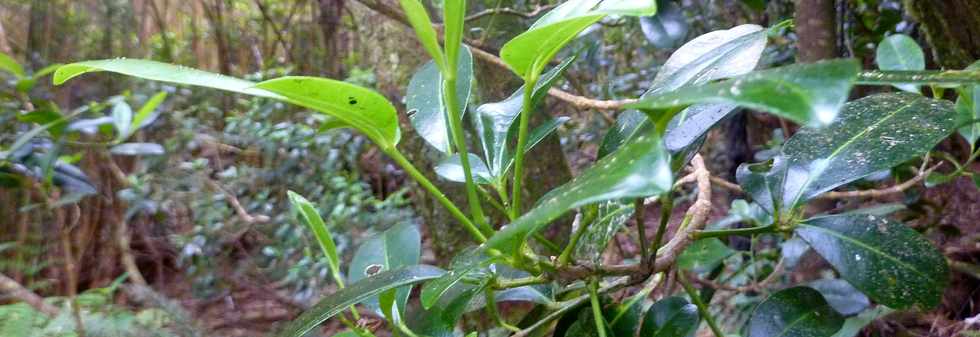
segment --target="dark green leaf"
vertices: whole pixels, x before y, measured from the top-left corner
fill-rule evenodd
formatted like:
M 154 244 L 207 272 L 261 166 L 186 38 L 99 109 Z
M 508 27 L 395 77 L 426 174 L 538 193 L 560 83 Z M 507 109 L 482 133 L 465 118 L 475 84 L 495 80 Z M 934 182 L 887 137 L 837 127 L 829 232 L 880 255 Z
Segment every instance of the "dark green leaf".
M 856 315 L 870 306 L 870 301 L 867 296 L 862 293 L 845 280 L 837 279 L 821 279 L 809 283 L 808 286 L 817 290 L 821 293 L 827 302 L 838 312 L 846 316 Z
M 917 305 L 924 309 L 933 307 L 939 303 L 948 281 L 948 268 L 944 256 L 927 240 L 916 232 L 901 224 L 874 215 L 847 214 L 812 218 L 799 225 L 796 232 L 804 239 L 840 273 L 841 277 L 879 303 L 898 309 L 906 308 Z
M 711 271 L 735 252 L 719 239 L 715 238 L 708 238 L 695 241 L 690 245 L 678 256 L 677 263 L 680 268 L 690 270 L 701 273 Z
M 925 58 L 924 53 L 915 40 L 908 36 L 903 34 L 894 34 L 883 39 L 877 48 L 875 60 L 881 70 L 917 71 L 925 69 Z M 911 84 L 895 84 L 896 87 L 909 92 L 919 92 L 918 86 Z
M 313 233 L 318 243 L 326 258 L 333 277 L 337 280 L 341 280 L 340 267 L 340 261 L 336 246 L 332 236 L 330 232 L 315 206 L 304 197 L 292 191 L 287 191 L 288 197 L 292 206 L 296 211 L 302 221 Z
M 421 265 L 416 265 L 395 270 L 385 271 L 355 283 L 330 295 L 302 314 L 296 319 L 287 324 L 277 337 L 301 337 L 321 323 L 345 310 L 350 306 L 374 296 L 386 290 L 411 285 L 440 277 L 444 272 L 436 267 Z
M 591 224 L 579 224 L 588 226 L 575 248 L 574 260 L 586 260 L 599 263 L 607 246 L 614 236 L 627 222 L 634 213 L 634 207 L 632 203 L 624 203 L 617 200 L 600 203 L 597 207 L 597 215 Z
M 487 241 L 487 247 L 506 252 L 517 252 L 520 245 L 527 241 L 528 237 L 571 209 L 598 202 L 617 199 L 643 197 L 659 194 L 670 190 L 673 182 L 668 155 L 659 137 L 653 133 L 638 137 L 635 141 L 624 146 L 614 153 L 598 161 L 591 167 L 570 182 L 549 192 L 528 212 L 500 230 Z
M 438 163 L 435 168 L 436 173 L 441 177 L 450 181 L 462 183 L 465 182 L 465 176 L 459 153 L 445 158 Z M 471 171 L 474 181 L 478 184 L 488 184 L 493 181 L 493 177 L 483 160 L 474 154 L 468 154 L 471 167 Z
M 467 285 L 459 284 L 438 300 L 434 305 L 427 309 L 417 308 L 410 309 L 406 320 L 410 328 L 415 332 L 423 336 L 436 337 L 454 337 L 453 332 L 457 322 L 466 310 L 469 303 L 485 291 L 487 284 L 485 279 L 480 285 Z
M 122 144 L 116 145 L 110 148 L 110 153 L 116 155 L 135 156 L 158 155 L 165 155 L 165 149 L 161 145 L 154 143 L 124 143 Z
M 426 283 L 423 287 L 420 296 L 420 301 L 425 309 L 430 309 L 448 291 L 453 287 L 460 283 L 465 277 L 476 277 L 480 270 L 493 262 L 493 259 L 485 255 L 482 250 L 474 249 L 470 249 L 465 251 L 456 257 L 451 264 L 449 269 L 443 277 Z M 482 276 L 489 276 L 488 273 Z
M 410 81 L 405 99 L 406 106 L 410 111 L 409 115 L 411 123 L 419 135 L 428 143 L 441 152 L 451 152 L 450 145 L 449 127 L 446 117 L 446 109 L 443 99 L 443 77 L 436 65 L 430 61 L 421 67 L 413 76 Z M 461 115 L 465 112 L 471 90 L 473 69 L 472 56 L 468 48 L 464 48 L 459 57 L 457 75 L 457 99 L 460 109 L 457 113 Z
M 793 287 L 776 292 L 757 306 L 750 320 L 748 328 L 748 337 L 830 337 L 840 329 L 844 321 L 843 317 L 830 306 L 818 291 L 807 287 Z
M 700 317 L 696 306 L 690 303 L 685 298 L 675 296 L 662 299 L 651 306 L 648 310 L 638 337 L 685 337 L 692 336 L 697 329 L 700 322 Z
M 414 225 L 403 223 L 383 232 L 378 235 L 367 240 L 360 245 L 353 258 L 348 273 L 349 282 L 353 283 L 381 272 L 418 264 L 421 253 L 421 242 L 420 234 Z M 397 307 L 400 313 L 404 313 L 404 309 L 410 292 L 410 287 L 398 288 L 396 300 Z M 379 308 L 377 298 L 371 298 L 363 304 L 376 310 Z
M 260 89 L 255 89 L 255 83 L 240 79 L 181 66 L 147 60 L 118 58 L 114 59 L 87 61 L 69 64 L 59 67 L 52 78 L 55 85 L 59 85 L 77 76 L 91 72 L 108 71 L 141 78 L 171 83 L 207 87 L 262 97 L 279 98 L 279 96 Z
M 765 111 L 803 124 L 817 126 L 826 125 L 832 122 L 846 99 L 860 69 L 856 60 L 843 59 L 818 62 L 811 64 L 796 64 L 752 73 L 723 81 L 685 87 L 672 91 L 646 97 L 627 107 L 645 110 L 655 110 L 700 103 L 727 103 Z
M 783 155 L 777 158 L 773 170 L 780 177 L 781 185 L 771 185 L 774 191 L 780 191 L 782 204 L 788 210 L 801 203 L 818 195 L 876 172 L 888 169 L 905 161 L 928 152 L 937 143 L 949 135 L 955 128 L 955 111 L 950 101 L 936 100 L 909 93 L 894 93 L 870 96 L 848 103 L 843 110 L 840 118 L 831 125 L 824 128 L 803 128 L 785 143 L 782 150 Z

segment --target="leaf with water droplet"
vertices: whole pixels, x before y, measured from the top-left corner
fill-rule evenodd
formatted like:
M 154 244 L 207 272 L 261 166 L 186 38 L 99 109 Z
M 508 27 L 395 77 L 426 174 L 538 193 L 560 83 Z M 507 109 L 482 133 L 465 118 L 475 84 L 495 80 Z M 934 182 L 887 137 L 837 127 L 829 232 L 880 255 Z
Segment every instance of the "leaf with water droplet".
M 945 258 L 939 250 L 926 239 L 912 229 L 883 217 L 861 214 L 844 214 L 818 217 L 806 220 L 797 227 L 796 232 L 818 253 L 839 272 L 842 278 L 877 302 L 896 309 L 902 309 L 917 305 L 922 309 L 932 308 L 938 304 L 949 281 L 949 271 Z
M 832 308 L 818 291 L 808 287 L 792 287 L 774 293 L 757 306 L 750 319 L 748 327 L 748 337 L 771 337 L 775 336 L 788 337 L 830 337 L 842 327 L 844 321 L 843 317 Z

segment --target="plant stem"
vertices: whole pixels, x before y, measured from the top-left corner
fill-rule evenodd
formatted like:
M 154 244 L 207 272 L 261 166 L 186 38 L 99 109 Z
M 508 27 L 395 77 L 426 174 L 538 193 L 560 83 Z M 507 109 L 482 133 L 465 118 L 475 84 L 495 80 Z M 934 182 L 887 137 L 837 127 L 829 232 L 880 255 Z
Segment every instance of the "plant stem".
M 598 337 L 606 337 L 606 333 L 603 315 L 601 305 L 599 301 L 598 290 L 598 281 L 594 278 L 589 285 L 589 294 L 592 310 L 594 320 L 598 335 Z
M 580 219 L 579 226 L 573 234 L 565 248 L 558 257 L 557 262 L 557 266 L 566 266 L 570 261 L 571 255 L 578 242 L 592 223 L 595 217 L 595 212 L 585 212 Z
M 637 230 L 639 245 L 641 262 L 643 265 L 647 265 L 649 261 L 649 257 L 647 243 L 647 239 L 645 229 L 645 225 L 644 202 L 643 198 L 637 198 L 634 202 L 634 213 Z
M 453 217 L 457 219 L 472 236 L 480 243 L 486 242 L 486 237 L 462 211 L 450 200 L 410 162 L 397 149 L 392 148 L 384 151 L 417 182 L 433 196 L 441 204 L 446 208 Z
M 521 209 L 521 200 L 524 169 L 524 149 L 526 146 L 528 135 L 529 121 L 533 106 L 533 91 L 537 81 L 537 76 L 533 76 L 526 81 L 524 87 L 525 87 L 520 116 L 518 134 L 518 141 L 515 150 L 514 173 L 513 182 L 511 210 L 511 218 L 516 218 Z
M 543 275 L 535 276 L 523 277 L 523 278 L 496 280 L 496 284 L 494 286 L 495 289 L 506 289 L 519 287 L 523 286 L 539 284 L 546 283 L 550 281 L 547 277 Z
M 484 291 L 486 304 L 486 308 L 488 312 L 497 324 L 502 327 L 513 332 L 519 332 L 520 329 L 512 325 L 507 323 L 500 315 L 497 309 L 497 306 L 493 289 L 488 289 Z
M 716 337 L 723 337 L 725 336 L 713 318 L 704 302 L 702 301 L 701 297 L 686 279 L 683 271 L 679 270 L 676 272 L 678 282 L 680 283 L 698 309 L 701 315 L 705 320 L 711 330 Z
M 765 233 L 769 233 L 777 231 L 777 227 L 774 225 L 768 225 L 766 226 L 744 228 L 727 229 L 719 230 L 703 230 L 695 231 L 692 235 L 695 240 L 707 238 L 719 237 L 723 237 L 735 235 L 748 235 Z
M 673 205 L 673 200 L 669 192 L 660 197 L 661 213 L 660 222 L 655 237 L 652 248 L 652 254 L 656 255 L 662 243 L 666 230 L 668 224 L 672 215 Z
M 456 69 L 453 65 L 449 71 L 451 73 L 445 75 L 443 81 L 443 97 L 447 111 L 453 142 L 460 157 L 460 162 L 463 169 L 465 180 L 465 185 L 470 212 L 476 223 L 484 232 L 485 235 L 493 234 L 493 230 L 486 221 L 472 175 L 469 160 L 469 154 L 462 126 L 462 114 L 459 110 L 459 102 L 457 102 L 456 87 Z M 454 66 L 455 62 L 451 62 Z

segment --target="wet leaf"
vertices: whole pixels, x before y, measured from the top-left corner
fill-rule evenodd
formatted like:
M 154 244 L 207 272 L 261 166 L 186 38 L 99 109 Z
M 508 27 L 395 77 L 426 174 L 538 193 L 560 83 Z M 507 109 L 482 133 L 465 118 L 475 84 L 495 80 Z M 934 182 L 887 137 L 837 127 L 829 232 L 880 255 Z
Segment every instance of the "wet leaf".
M 358 248 L 352 260 L 348 273 L 349 282 L 354 283 L 384 271 L 398 269 L 404 267 L 418 265 L 421 253 L 421 239 L 419 231 L 414 225 L 403 223 L 389 229 L 363 242 Z M 403 313 L 410 291 L 410 286 L 397 289 L 396 303 L 399 313 Z M 361 303 L 375 310 L 379 309 L 377 296 Z
M 528 236 L 536 232 L 571 209 L 598 202 L 617 199 L 643 197 L 660 194 L 671 189 L 673 181 L 668 155 L 659 137 L 654 134 L 647 134 L 622 147 L 614 153 L 598 161 L 590 168 L 568 183 L 553 190 L 547 194 L 528 212 L 500 230 L 487 241 L 487 247 L 506 252 L 517 252 L 519 246 L 528 240 Z
M 768 112 L 806 125 L 821 126 L 831 123 L 844 103 L 860 69 L 856 60 L 842 59 L 825 61 L 809 64 L 797 64 L 760 71 L 723 81 L 683 87 L 679 89 L 644 97 L 639 102 L 626 106 L 630 108 L 645 110 L 655 110 L 701 103 L 719 103 L 732 104 Z
M 844 321 L 843 317 L 830 306 L 818 291 L 807 287 L 793 287 L 776 292 L 757 306 L 750 319 L 748 329 L 748 337 L 771 337 L 775 336 L 790 337 L 830 337 L 840 329 Z
M 326 297 L 311 308 L 289 323 L 275 336 L 280 337 L 301 337 L 326 320 L 346 310 L 349 306 L 365 300 L 387 290 L 411 285 L 440 277 L 444 272 L 436 267 L 421 265 L 416 265 L 395 270 L 385 271 L 351 284 L 347 287 L 336 292 Z
M 858 335 L 863 328 L 875 320 L 885 316 L 893 312 L 894 310 L 884 306 L 878 306 L 873 309 L 865 311 L 856 316 L 846 319 L 842 328 L 832 337 L 854 337 Z
M 632 203 L 625 203 L 618 201 L 608 201 L 598 205 L 596 218 L 588 227 L 585 232 L 579 240 L 578 245 L 575 249 L 574 260 L 585 260 L 598 263 L 613 237 L 628 221 L 634 212 L 634 207 Z
M 925 69 L 925 57 L 924 53 L 915 40 L 908 36 L 903 34 L 894 34 L 883 39 L 877 48 L 875 61 L 878 65 L 879 69 L 889 71 L 893 70 L 904 71 L 920 71 Z M 919 87 L 913 84 L 895 84 L 894 86 L 902 90 L 912 92 L 919 93 Z
M 927 240 L 916 232 L 903 225 L 879 216 L 856 214 L 846 214 L 812 218 L 800 224 L 795 231 L 818 253 L 839 272 L 842 278 L 877 302 L 899 310 L 916 305 L 924 309 L 932 308 L 940 302 L 943 292 L 949 281 L 947 264 L 943 255 Z
M 684 298 L 676 296 L 670 296 L 662 299 L 653 304 L 646 313 L 639 335 L 639 337 L 685 337 L 692 336 L 697 329 L 700 322 L 700 317 L 696 306 L 690 303 Z
M 450 143 L 449 128 L 443 96 L 442 75 L 434 63 L 430 61 L 421 67 L 413 76 L 410 81 L 405 99 L 405 103 L 410 112 L 409 117 L 412 125 L 418 134 L 428 143 L 441 152 L 451 152 Z M 465 113 L 471 90 L 473 69 L 472 56 L 468 48 L 464 48 L 459 57 L 457 75 L 457 101 L 460 109 L 457 113 L 461 115 Z

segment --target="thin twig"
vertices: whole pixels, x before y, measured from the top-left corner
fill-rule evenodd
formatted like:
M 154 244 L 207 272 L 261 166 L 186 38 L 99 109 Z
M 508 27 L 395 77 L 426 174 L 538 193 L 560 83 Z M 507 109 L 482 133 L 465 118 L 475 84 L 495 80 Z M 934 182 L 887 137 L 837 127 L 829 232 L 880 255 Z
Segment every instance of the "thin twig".
M 823 194 L 817 197 L 823 199 L 861 198 L 875 198 L 893 194 L 901 193 L 923 181 L 928 175 L 941 166 L 944 162 L 940 162 L 926 170 L 921 172 L 913 178 L 897 185 L 881 189 L 846 191 L 834 191 Z
M 59 309 L 45 302 L 43 298 L 25 287 L 11 278 L 1 273 L 0 274 L 0 292 L 7 294 L 13 298 L 21 301 L 29 305 L 40 312 L 52 317 L 58 315 Z
M 471 21 L 476 20 L 485 16 L 499 14 L 506 14 L 521 17 L 526 19 L 530 19 L 536 17 L 544 11 L 549 10 L 557 6 L 558 5 L 548 5 L 540 6 L 540 5 L 530 12 L 525 12 L 509 8 L 497 8 L 487 9 L 470 15 L 465 18 L 465 21 Z
M 224 194 L 229 204 L 235 211 L 238 216 L 245 222 L 250 224 L 259 223 L 264 223 L 270 221 L 269 217 L 261 214 L 257 215 L 252 215 L 247 212 L 241 204 L 236 196 L 222 187 L 215 181 L 206 178 L 205 181 L 210 187 Z

